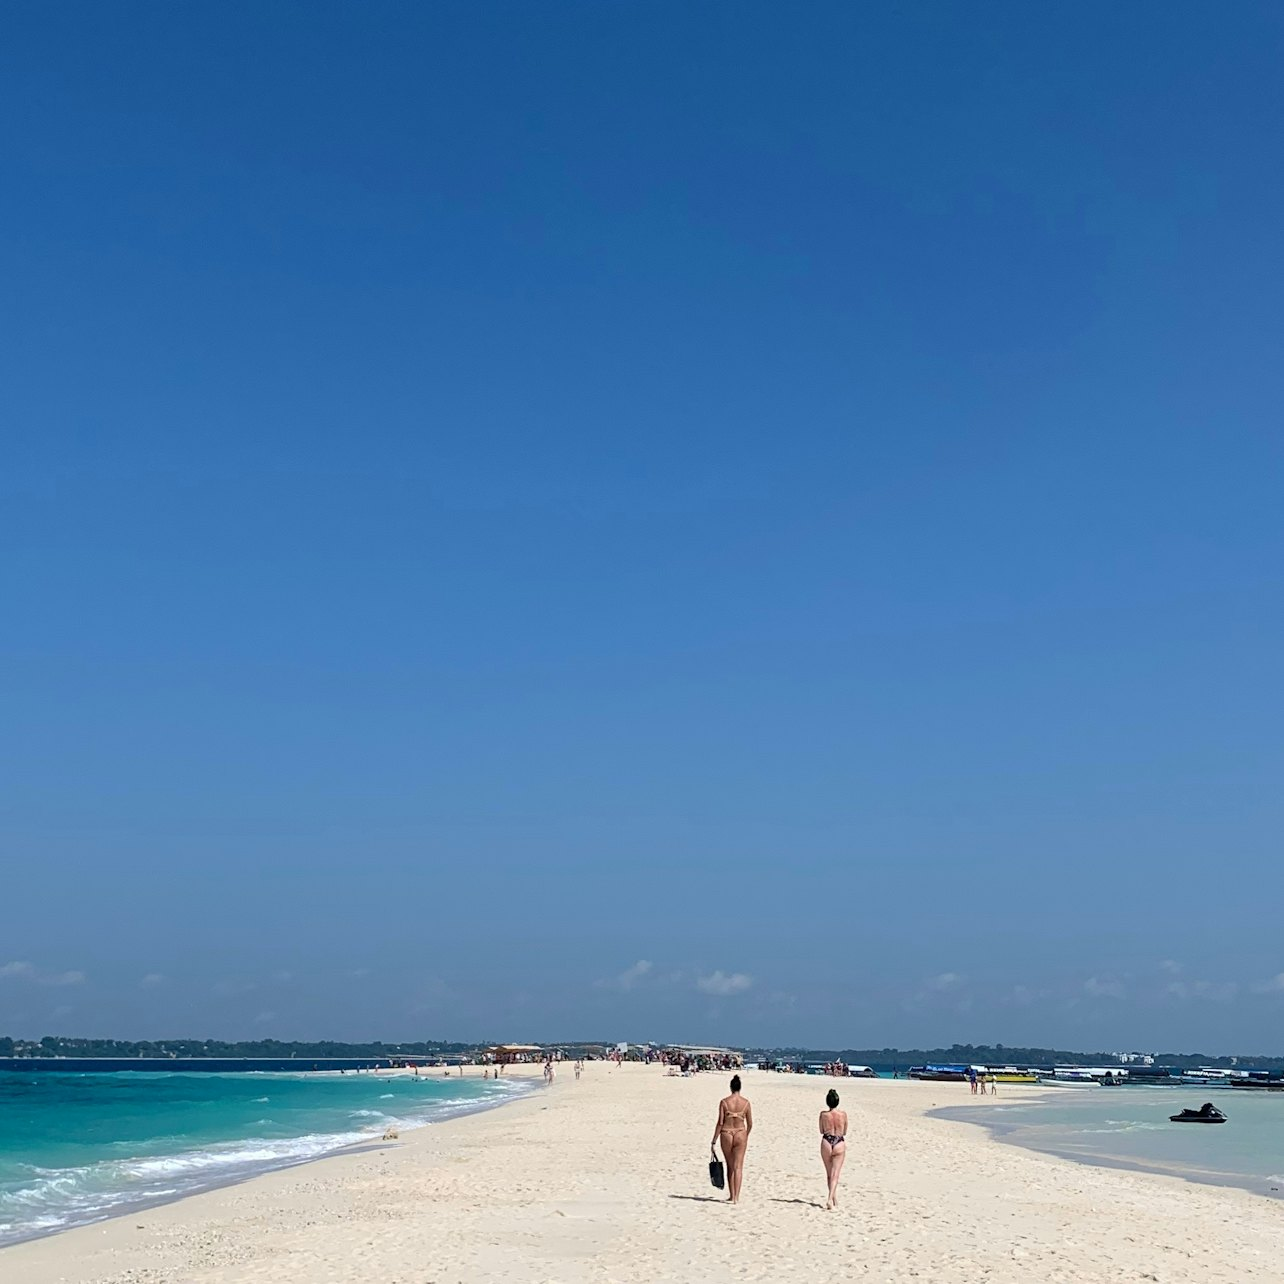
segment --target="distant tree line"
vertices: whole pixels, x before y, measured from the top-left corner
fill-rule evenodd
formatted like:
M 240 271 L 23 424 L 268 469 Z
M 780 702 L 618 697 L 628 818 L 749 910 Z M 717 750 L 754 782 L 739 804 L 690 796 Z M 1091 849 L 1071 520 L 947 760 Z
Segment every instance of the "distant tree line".
M 913 1065 L 967 1063 L 989 1065 L 1011 1064 L 1040 1066 L 1061 1065 L 1101 1066 L 1138 1064 L 1132 1054 L 1109 1052 L 1084 1052 L 1032 1047 L 1009 1047 L 1001 1044 L 991 1045 L 956 1044 L 946 1048 L 922 1049 L 900 1049 L 896 1048 L 827 1050 L 788 1048 L 752 1050 L 751 1056 L 763 1055 L 775 1059 L 810 1061 L 842 1061 L 852 1064 L 869 1065 L 879 1069 L 906 1068 Z M 1278 1065 L 1284 1058 L 1260 1055 L 1218 1056 L 1202 1053 L 1154 1052 L 1154 1065 L 1181 1068 L 1206 1066 L 1223 1068 Z
M 0 1036 L 0 1057 L 163 1058 L 341 1058 L 458 1056 L 486 1045 L 441 1041 L 352 1043 L 336 1041 L 289 1042 L 272 1039 L 245 1041 L 178 1039 L 134 1041 L 47 1036 L 36 1042 Z M 942 1049 L 810 1049 L 798 1047 L 746 1049 L 746 1060 L 763 1059 L 818 1062 L 841 1061 L 889 1070 L 931 1063 L 956 1063 L 1036 1065 L 1121 1065 L 1136 1064 L 1112 1052 L 1082 1052 L 1044 1048 L 957 1044 Z M 1216 1056 L 1203 1053 L 1154 1052 L 1155 1065 L 1187 1068 L 1202 1065 L 1220 1067 L 1279 1066 L 1284 1058 L 1258 1055 Z M 557 1045 L 567 1049 L 597 1046 L 564 1041 Z
M 0 1057 L 154 1058 L 178 1057 L 261 1058 L 348 1058 L 457 1055 L 471 1050 L 475 1045 L 448 1042 L 350 1043 L 336 1041 L 288 1042 L 272 1039 L 241 1041 L 174 1039 L 137 1041 L 47 1036 L 36 1042 L 0 1036 Z

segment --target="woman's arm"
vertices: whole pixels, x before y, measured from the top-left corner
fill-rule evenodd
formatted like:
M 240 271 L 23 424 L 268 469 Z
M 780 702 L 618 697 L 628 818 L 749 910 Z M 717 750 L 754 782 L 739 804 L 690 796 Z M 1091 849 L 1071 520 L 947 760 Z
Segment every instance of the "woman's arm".
M 746 1125 L 746 1142 L 753 1128 L 753 1120 L 752 1105 L 746 1099 L 746 1111 L 745 1115 Z
M 711 1150 L 716 1143 L 718 1139 L 723 1119 L 724 1109 L 724 1103 L 720 1100 L 718 1110 L 713 1137 L 711 1141 Z

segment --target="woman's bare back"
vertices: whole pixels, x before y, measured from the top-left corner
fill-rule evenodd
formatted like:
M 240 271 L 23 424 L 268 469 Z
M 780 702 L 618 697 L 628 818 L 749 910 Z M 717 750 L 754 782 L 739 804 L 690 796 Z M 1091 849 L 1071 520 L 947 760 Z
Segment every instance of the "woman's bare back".
M 748 1100 L 739 1094 L 733 1094 L 721 1100 L 720 1130 L 734 1133 L 747 1130 L 750 1107 Z
M 845 1139 L 848 1126 L 848 1117 L 845 1111 L 837 1108 L 820 1112 L 819 1127 L 823 1138 L 827 1140 L 831 1138 Z

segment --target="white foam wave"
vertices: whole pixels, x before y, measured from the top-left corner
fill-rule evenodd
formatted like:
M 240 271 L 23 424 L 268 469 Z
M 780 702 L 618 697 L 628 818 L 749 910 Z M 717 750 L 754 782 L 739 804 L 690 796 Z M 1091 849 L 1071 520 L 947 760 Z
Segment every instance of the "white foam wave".
M 366 1130 L 329 1134 L 312 1134 L 290 1139 L 254 1139 L 171 1155 L 139 1159 L 106 1161 L 89 1166 L 47 1171 L 30 1185 L 0 1193 L 0 1242 L 94 1221 L 130 1206 L 185 1194 L 254 1173 L 302 1163 L 379 1135 Z
M 112 1158 L 87 1166 L 59 1168 L 29 1166 L 17 1187 L 0 1185 L 0 1244 L 102 1219 L 132 1206 L 185 1195 L 260 1172 L 300 1164 L 358 1143 L 377 1140 L 387 1126 L 409 1130 L 495 1103 L 495 1095 L 506 1097 L 524 1089 L 516 1084 L 482 1096 L 439 1098 L 429 1102 L 405 1101 L 412 1112 L 404 1118 L 376 1110 L 351 1111 L 351 1125 L 343 1131 L 282 1138 L 254 1137 L 161 1155 Z

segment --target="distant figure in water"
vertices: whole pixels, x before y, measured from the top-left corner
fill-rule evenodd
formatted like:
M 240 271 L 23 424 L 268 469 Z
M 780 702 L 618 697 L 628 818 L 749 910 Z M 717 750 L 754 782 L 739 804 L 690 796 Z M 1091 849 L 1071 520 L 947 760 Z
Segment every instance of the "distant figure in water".
M 828 1188 L 827 1210 L 831 1210 L 837 1206 L 837 1188 L 846 1153 L 845 1137 L 848 1126 L 847 1113 L 839 1108 L 839 1094 L 831 1088 L 826 1097 L 827 1109 L 819 1114 L 819 1126 L 821 1135 L 820 1154 L 826 1173 Z
M 738 1075 L 730 1080 L 730 1095 L 720 1101 L 711 1152 L 716 1154 L 714 1143 L 720 1143 L 725 1164 L 729 1202 L 738 1203 L 742 1184 L 744 1159 L 750 1132 L 753 1126 L 753 1116 L 750 1102 L 741 1095 L 741 1081 Z

